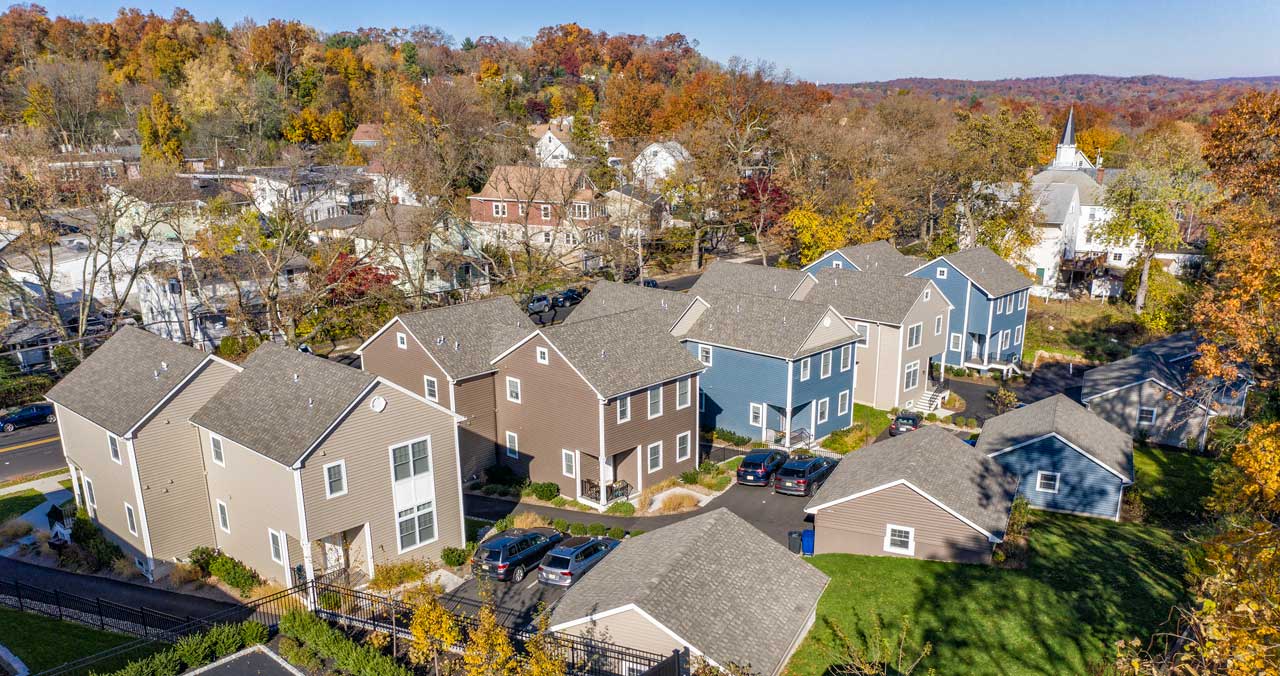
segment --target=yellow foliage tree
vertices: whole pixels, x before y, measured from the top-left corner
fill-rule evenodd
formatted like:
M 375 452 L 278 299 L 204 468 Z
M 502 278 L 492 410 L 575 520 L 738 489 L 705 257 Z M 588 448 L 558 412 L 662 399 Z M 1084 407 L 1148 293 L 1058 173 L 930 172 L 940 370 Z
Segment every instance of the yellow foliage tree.
M 525 642 L 526 653 L 519 662 L 519 676 L 565 676 L 567 668 L 563 647 L 549 630 L 549 614 L 544 611 L 539 614 L 536 634 Z
M 501 76 L 502 72 L 500 65 L 494 61 L 486 58 L 481 61 L 479 69 L 479 78 L 482 82 L 497 78 Z
M 430 585 L 415 600 L 414 612 L 410 624 L 412 639 L 409 651 L 410 661 L 416 664 L 433 664 L 438 674 L 438 660 L 443 653 L 462 641 L 462 632 L 455 617 L 439 600 L 440 588 Z
M 493 604 L 486 598 L 480 610 L 476 626 L 468 632 L 468 640 L 463 656 L 464 676 L 517 676 L 518 666 L 513 645 L 506 629 L 498 623 Z
M 164 163 L 178 163 L 183 159 L 182 138 L 188 128 L 186 123 L 173 108 L 161 93 L 157 92 L 152 95 L 151 103 L 140 112 L 138 125 L 143 158 L 151 162 Z

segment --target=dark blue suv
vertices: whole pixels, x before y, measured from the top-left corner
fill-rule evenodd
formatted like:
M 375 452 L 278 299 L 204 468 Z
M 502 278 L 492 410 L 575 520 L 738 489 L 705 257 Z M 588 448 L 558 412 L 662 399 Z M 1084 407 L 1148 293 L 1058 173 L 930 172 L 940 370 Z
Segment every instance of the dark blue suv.
M 516 529 L 512 528 L 502 532 L 480 544 L 472 559 L 472 573 L 478 577 L 483 576 L 503 581 L 521 582 L 529 571 L 537 568 L 545 554 L 563 539 L 563 534 L 551 528 Z
M 786 463 L 789 457 L 785 451 L 764 451 L 751 453 L 744 457 L 736 472 L 736 479 L 738 484 L 757 486 L 766 486 L 770 485 L 774 473 Z
M 39 404 L 32 404 L 14 408 L 0 415 L 0 428 L 5 432 L 11 432 L 19 428 L 41 424 L 57 422 L 53 405 L 45 403 Z
M 809 496 L 815 493 L 817 489 L 829 476 L 836 465 L 836 461 L 828 458 L 810 456 L 793 459 L 785 464 L 774 476 L 773 485 L 774 492 L 802 496 Z

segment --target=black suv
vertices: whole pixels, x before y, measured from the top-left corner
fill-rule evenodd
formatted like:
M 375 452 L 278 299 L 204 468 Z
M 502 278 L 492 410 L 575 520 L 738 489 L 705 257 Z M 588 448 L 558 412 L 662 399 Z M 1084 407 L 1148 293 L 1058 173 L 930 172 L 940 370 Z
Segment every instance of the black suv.
M 828 477 L 836 465 L 836 461 L 822 457 L 809 456 L 791 460 L 775 473 L 773 481 L 773 489 L 775 493 L 781 493 L 793 495 L 806 496 L 812 495 L 817 489 Z
M 764 486 L 770 485 L 774 473 L 786 463 L 789 457 L 785 451 L 772 451 L 751 453 L 744 457 L 736 472 L 737 483 L 745 485 Z
M 509 529 L 482 543 L 475 552 L 472 561 L 472 573 L 478 577 L 484 576 L 503 581 L 521 582 L 529 571 L 537 568 L 542 559 L 564 536 L 553 528 L 534 528 L 530 529 Z
M 916 430 L 921 426 L 921 416 L 917 413 L 904 411 L 897 414 L 890 427 L 889 431 L 891 436 L 895 436 Z

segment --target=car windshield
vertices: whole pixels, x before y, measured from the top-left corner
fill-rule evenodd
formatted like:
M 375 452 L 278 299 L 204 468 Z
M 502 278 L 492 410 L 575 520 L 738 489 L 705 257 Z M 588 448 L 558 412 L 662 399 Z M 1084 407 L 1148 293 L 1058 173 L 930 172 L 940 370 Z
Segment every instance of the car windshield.
M 557 555 L 552 555 L 547 557 L 543 565 L 549 568 L 560 569 L 566 569 L 570 567 L 571 563 L 569 558 Z
M 783 467 L 778 473 L 779 476 L 786 478 L 804 477 L 805 473 L 805 469 L 802 467 Z
M 910 424 L 914 424 L 916 421 L 915 416 L 901 415 L 897 417 L 897 422 L 901 423 Z
M 764 465 L 763 462 L 755 461 L 744 461 L 740 464 L 740 468 L 744 470 L 755 470 L 763 468 Z
M 499 561 L 501 558 L 501 550 L 497 548 L 485 548 L 480 551 L 480 559 L 486 561 Z

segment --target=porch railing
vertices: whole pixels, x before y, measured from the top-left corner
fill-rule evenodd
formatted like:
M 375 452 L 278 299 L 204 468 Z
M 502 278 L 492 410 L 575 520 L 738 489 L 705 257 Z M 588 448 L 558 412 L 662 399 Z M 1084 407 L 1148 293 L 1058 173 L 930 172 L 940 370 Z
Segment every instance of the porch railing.
M 629 498 L 633 490 L 632 486 L 626 480 L 620 480 L 604 485 L 604 500 L 605 504 L 611 503 L 618 500 L 624 500 Z M 601 487 L 599 482 L 589 479 L 581 479 L 581 493 L 583 497 L 597 503 L 601 503 Z

